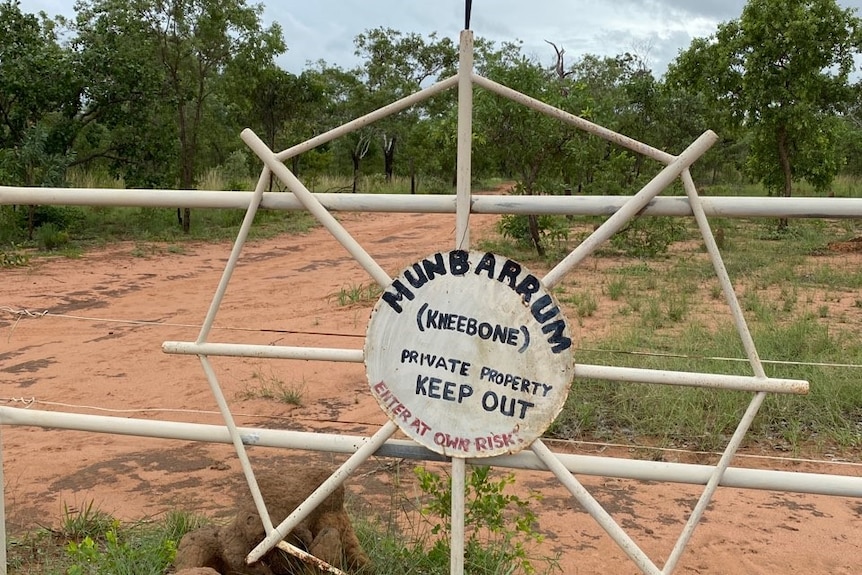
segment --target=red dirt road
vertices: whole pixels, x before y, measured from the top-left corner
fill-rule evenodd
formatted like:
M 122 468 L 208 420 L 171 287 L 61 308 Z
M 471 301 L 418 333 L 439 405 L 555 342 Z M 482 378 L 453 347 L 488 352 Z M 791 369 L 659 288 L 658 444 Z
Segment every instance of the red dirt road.
M 4 405 L 29 409 L 216 424 L 222 423 L 198 359 L 164 354 L 160 346 L 167 340 L 194 341 L 231 250 L 228 244 L 187 245 L 178 254 L 154 245 L 143 258 L 132 255 L 135 245 L 123 244 L 72 259 L 38 259 L 28 268 L 0 270 L 0 307 L 49 314 L 33 318 L 0 311 L 0 381 Z M 58 523 L 64 506 L 94 505 L 127 521 L 177 508 L 218 515 L 243 485 L 237 459 L 230 446 L 4 425 L 2 435 L 7 516 L 12 530 Z M 317 228 L 308 234 L 253 242 L 246 247 L 218 315 L 210 341 L 351 348 L 362 348 L 371 302 L 339 306 L 337 294 L 372 284 L 371 279 L 325 231 Z M 862 572 L 862 500 L 720 488 L 675 573 L 854 574 Z M 387 420 L 371 396 L 362 364 L 212 358 L 219 378 L 238 425 L 369 435 Z M 702 488 L 595 477 L 579 478 L 658 565 L 664 562 Z M 637 569 L 549 473 L 518 473 L 518 487 L 540 489 L 545 498 L 537 508 L 540 530 L 547 535 L 546 551 L 559 552 L 565 574 L 638 573 Z M 423 256 L 453 245 L 454 218 L 440 215 L 339 215 L 341 222 L 391 275 Z M 389 496 L 393 479 L 384 460 L 371 460 L 347 485 L 359 504 Z M 338 463 L 344 457 L 251 447 L 252 464 L 280 468 L 320 460 Z M 734 463 L 797 471 L 821 471 L 862 477 L 862 467 L 743 459 Z M 302 391 L 304 406 L 296 407 L 257 397 L 262 387 L 276 382 Z M 474 238 L 491 233 L 493 217 L 474 217 Z M 606 454 L 611 450 L 574 446 Z M 410 476 L 408 461 L 401 476 Z

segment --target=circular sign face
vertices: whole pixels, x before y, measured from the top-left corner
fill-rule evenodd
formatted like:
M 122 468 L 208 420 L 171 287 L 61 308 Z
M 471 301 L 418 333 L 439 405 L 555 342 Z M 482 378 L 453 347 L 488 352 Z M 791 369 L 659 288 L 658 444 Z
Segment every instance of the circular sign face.
M 452 457 L 486 457 L 521 451 L 544 432 L 563 407 L 573 377 L 574 365 L 570 331 L 556 299 L 546 290 L 539 279 L 519 263 L 492 253 L 455 250 L 435 253 L 409 266 L 386 288 L 371 315 L 364 349 L 366 369 L 372 393 L 385 413 L 411 438 L 433 451 Z

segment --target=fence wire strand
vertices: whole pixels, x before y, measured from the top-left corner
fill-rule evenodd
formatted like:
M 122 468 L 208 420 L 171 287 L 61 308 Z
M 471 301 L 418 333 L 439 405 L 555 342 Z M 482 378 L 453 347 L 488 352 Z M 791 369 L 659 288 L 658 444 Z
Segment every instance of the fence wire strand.
M 21 319 L 39 319 L 47 316 L 51 317 L 84 321 L 160 327 L 172 327 L 200 329 L 201 324 L 174 323 L 170 322 L 113 318 L 106 318 L 53 313 L 49 310 L 39 311 L 14 308 L 10 306 L 0 306 L 0 311 L 16 316 L 15 321 L 7 337 L 7 344 L 11 339 L 12 333 Z M 605 354 L 616 354 L 647 357 L 740 363 L 748 363 L 749 359 L 717 356 L 706 356 L 661 352 L 577 347 L 574 351 Z M 366 334 L 296 330 L 277 328 L 257 328 L 230 326 L 213 326 L 213 329 L 242 332 L 273 333 L 295 335 L 360 338 L 364 338 Z M 761 363 L 772 365 L 785 365 L 815 367 L 862 369 L 862 364 L 761 359 Z

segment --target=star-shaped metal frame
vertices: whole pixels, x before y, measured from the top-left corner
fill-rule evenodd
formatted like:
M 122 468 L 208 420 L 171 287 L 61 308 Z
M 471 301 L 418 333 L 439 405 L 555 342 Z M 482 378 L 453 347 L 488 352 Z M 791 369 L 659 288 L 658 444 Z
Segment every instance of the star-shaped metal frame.
M 393 279 L 341 225 L 324 206 L 283 163 L 287 159 L 409 107 L 447 89 L 458 86 L 458 186 L 454 209 L 456 220 L 455 249 L 469 249 L 469 222 L 473 201 L 470 190 L 470 142 L 472 131 L 472 89 L 475 85 L 663 163 L 667 166 L 541 279 L 546 289 L 552 289 L 573 269 L 636 216 L 675 179 L 681 177 L 692 215 L 695 219 L 753 371 L 754 376 L 719 382 L 717 375 L 640 370 L 643 382 L 730 388 L 755 392 L 662 569 L 658 567 L 539 438 L 528 447 L 645 574 L 655 575 L 672 573 L 768 392 L 807 393 L 808 382 L 767 378 L 688 168 L 716 141 L 717 136 L 708 130 L 677 157 L 654 148 L 529 97 L 474 73 L 472 31 L 461 31 L 459 74 L 277 154 L 248 129 L 242 133 L 243 142 L 265 163 L 198 338 L 193 342 L 166 342 L 164 347 L 172 353 L 197 354 L 228 430 L 267 535 L 246 558 L 252 563 L 277 546 L 299 556 L 306 555 L 281 540 L 397 431 L 397 425 L 390 420 L 368 439 L 302 504 L 279 525 L 272 525 L 243 442 L 208 356 L 213 355 L 253 355 L 261 357 L 363 362 L 363 350 L 207 343 L 208 336 L 271 175 L 277 176 L 310 214 L 314 216 L 382 288 L 387 288 Z M 465 458 L 452 458 L 452 489 L 451 574 L 463 574 L 463 559 Z M 631 379 L 631 371 L 619 371 L 618 378 Z M 585 377 L 590 369 L 576 369 L 576 377 Z M 323 564 L 322 568 L 338 574 L 340 570 Z M 398 196 L 387 196 L 387 201 L 399 202 Z

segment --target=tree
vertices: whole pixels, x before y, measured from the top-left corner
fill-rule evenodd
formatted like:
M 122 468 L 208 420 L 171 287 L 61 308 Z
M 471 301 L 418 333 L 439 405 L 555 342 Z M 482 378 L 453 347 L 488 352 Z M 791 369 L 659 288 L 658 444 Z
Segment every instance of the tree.
M 314 112 L 322 105 L 323 88 L 313 74 L 305 72 L 298 76 L 275 67 L 262 71 L 254 85 L 251 97 L 251 119 L 261 127 L 264 140 L 272 150 L 276 150 L 302 141 L 312 136 L 316 129 L 319 115 Z M 299 156 L 293 156 L 292 161 L 292 171 L 299 177 Z M 270 183 L 270 192 L 272 188 L 272 177 Z
M 480 90 L 475 97 L 475 131 L 485 135 L 474 155 L 494 158 L 501 172 L 514 174 L 518 181 L 518 190 L 527 195 L 561 192 L 562 175 L 568 154 L 566 150 L 575 137 L 575 128 L 527 108 L 521 104 Z M 554 71 L 521 54 L 519 45 L 505 43 L 499 51 L 483 48 L 478 57 L 478 70 L 490 79 L 556 107 L 570 111 L 578 107 L 578 98 L 570 89 L 561 89 L 560 80 Z M 540 256 L 545 253 L 538 215 L 528 215 L 526 219 L 528 237 Z
M 325 103 L 321 114 L 331 123 L 324 128 L 330 129 L 343 124 L 372 111 L 375 107 L 369 95 L 367 87 L 360 78 L 361 74 L 359 70 L 345 70 L 337 66 L 331 66 L 322 60 L 317 62 L 315 69 L 307 71 L 309 80 L 322 88 L 322 99 Z M 362 163 L 373 149 L 372 145 L 376 132 L 376 126 L 365 126 L 335 140 L 333 144 L 339 158 L 349 159 L 352 175 L 352 192 L 357 192 L 361 171 Z
M 54 23 L 44 17 L 21 13 L 19 1 L 5 0 L 0 5 L 0 148 L 10 148 L 24 141 L 28 131 L 48 113 L 61 112 L 70 117 L 77 109 L 77 89 L 70 54 L 57 43 Z
M 374 28 L 358 35 L 354 41 L 356 47 L 355 54 L 364 60 L 361 71 L 370 98 L 377 107 L 387 104 L 417 91 L 427 82 L 439 80 L 441 76 L 453 74 L 458 60 L 457 49 L 449 38 L 438 39 L 435 33 L 429 34 L 427 41 L 422 35 L 415 33 L 404 34 L 390 28 Z M 377 123 L 384 160 L 384 171 L 387 181 L 391 181 L 395 168 L 395 155 L 399 141 L 408 141 L 410 130 L 422 115 L 415 111 L 406 111 Z
M 751 146 L 747 166 L 752 176 L 761 181 L 769 191 L 787 197 L 791 195 L 794 181 L 805 179 L 819 189 L 826 189 L 841 167 L 836 147 L 840 124 L 837 114 L 853 99 L 849 77 L 854 68 L 854 57 L 862 46 L 862 25 L 852 9 L 841 9 L 835 0 L 750 0 L 739 19 L 722 24 L 713 38 L 696 40 L 688 50 L 680 55 L 680 67 L 694 84 L 701 86 L 718 105 L 726 106 L 730 117 L 751 131 Z M 787 227 L 787 219 L 779 220 L 779 231 Z
M 268 28 L 261 26 L 262 5 L 248 6 L 244 0 L 83 0 L 77 6 L 78 47 L 97 79 L 92 86 L 92 111 L 97 114 L 108 108 L 114 117 L 131 108 L 130 103 L 144 104 L 143 109 L 160 117 L 163 109 L 171 114 L 177 142 L 175 168 L 180 188 L 193 189 L 199 169 L 198 162 L 205 108 L 217 85 L 217 80 L 229 66 L 239 62 L 253 70 L 271 67 L 274 56 L 285 49 L 280 28 L 275 24 Z M 189 232 L 191 212 L 187 207 L 178 215 L 184 231 Z M 148 122 L 125 125 L 137 134 L 151 129 Z M 169 140 L 162 142 L 170 147 Z
M 60 186 L 64 183 L 65 170 L 71 159 L 68 148 L 70 143 L 69 126 L 77 110 L 79 89 L 71 54 L 58 44 L 54 24 L 43 14 L 39 17 L 21 12 L 18 1 L 6 0 L 0 4 L 0 182 L 14 185 L 33 186 Z M 28 219 L 28 232 L 31 239 L 33 234 L 35 206 L 30 205 Z

